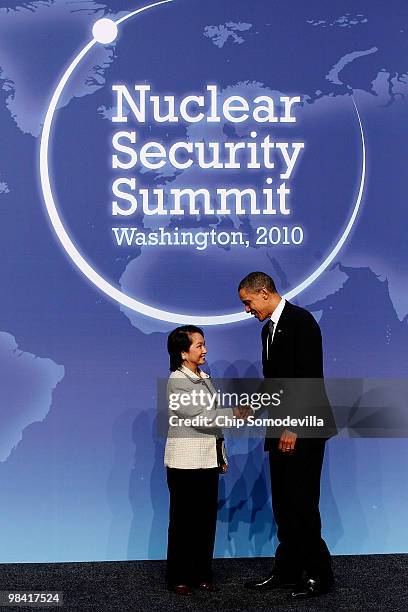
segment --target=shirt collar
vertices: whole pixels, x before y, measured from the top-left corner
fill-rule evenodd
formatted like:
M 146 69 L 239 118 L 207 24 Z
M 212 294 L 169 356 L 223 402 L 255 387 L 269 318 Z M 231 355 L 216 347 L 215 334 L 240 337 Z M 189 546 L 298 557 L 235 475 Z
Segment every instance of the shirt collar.
M 286 302 L 287 301 L 283 298 L 282 297 L 279 303 L 272 314 L 270 318 L 273 323 L 274 323 L 275 327 L 277 326 L 278 322 L 284 308 Z
M 191 370 L 185 366 L 181 364 L 180 368 L 184 373 L 192 378 L 198 379 L 203 378 L 209 378 L 209 376 L 207 373 L 200 369 L 201 376 L 199 376 L 196 374 Z

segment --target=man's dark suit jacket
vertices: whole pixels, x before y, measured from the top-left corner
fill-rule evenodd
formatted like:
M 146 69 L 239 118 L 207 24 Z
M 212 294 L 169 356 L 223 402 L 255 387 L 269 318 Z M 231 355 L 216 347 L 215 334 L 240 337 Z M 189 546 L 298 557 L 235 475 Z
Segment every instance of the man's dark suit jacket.
M 322 339 L 320 327 L 310 312 L 286 301 L 274 333 L 273 341 L 269 348 L 268 360 L 266 349 L 269 319 L 262 329 L 262 354 L 263 374 L 266 379 L 282 379 L 271 384 L 284 387 L 281 405 L 278 410 L 271 408 L 269 416 L 281 417 L 289 414 L 294 417 L 299 417 L 316 414 L 317 417 L 324 419 L 325 427 L 322 429 L 287 427 L 302 437 L 313 437 L 327 438 L 336 434 L 336 427 L 326 392 L 323 379 L 323 360 Z M 265 444 L 265 450 L 270 450 L 274 441 L 271 437 L 278 437 L 285 427 L 279 431 L 268 429 Z M 300 380 L 291 385 L 289 379 L 314 379 L 308 382 Z

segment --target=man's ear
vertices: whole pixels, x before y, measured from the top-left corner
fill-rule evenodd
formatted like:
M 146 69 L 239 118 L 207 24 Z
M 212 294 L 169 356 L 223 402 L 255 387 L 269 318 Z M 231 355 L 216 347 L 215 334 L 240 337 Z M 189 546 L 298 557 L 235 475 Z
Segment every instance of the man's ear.
M 266 288 L 262 288 L 260 291 L 260 293 L 264 300 L 267 300 L 269 297 L 269 293 Z

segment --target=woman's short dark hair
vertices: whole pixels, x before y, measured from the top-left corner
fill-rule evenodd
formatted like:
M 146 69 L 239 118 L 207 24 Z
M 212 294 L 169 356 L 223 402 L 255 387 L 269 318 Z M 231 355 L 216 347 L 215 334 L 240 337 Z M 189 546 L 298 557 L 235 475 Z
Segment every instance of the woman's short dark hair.
M 191 334 L 198 333 L 204 337 L 204 333 L 202 329 L 193 325 L 184 325 L 173 330 L 168 336 L 167 347 L 170 358 L 170 371 L 175 371 L 181 366 L 183 362 L 181 354 L 184 351 L 188 351 L 191 345 Z

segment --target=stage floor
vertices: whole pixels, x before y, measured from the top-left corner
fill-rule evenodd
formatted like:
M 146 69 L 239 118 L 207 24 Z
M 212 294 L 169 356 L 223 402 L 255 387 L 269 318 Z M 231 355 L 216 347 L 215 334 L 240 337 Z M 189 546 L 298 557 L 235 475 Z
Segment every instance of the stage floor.
M 267 559 L 218 559 L 214 561 L 216 581 L 221 590 L 217 594 L 196 593 L 191 596 L 178 596 L 167 591 L 164 584 L 165 561 L 139 561 L 84 563 L 30 564 L 1 564 L 1 591 L 63 591 L 64 607 L 51 609 L 74 612 L 85 611 L 106 612 L 110 611 L 131 612 L 161 610 L 240 611 L 262 610 L 295 611 L 365 612 L 370 611 L 383 612 L 387 610 L 408 612 L 408 555 L 337 556 L 332 559 L 336 580 L 336 588 L 332 593 L 304 602 L 292 602 L 288 591 L 282 590 L 258 594 L 244 589 L 243 584 L 245 580 L 261 576 L 268 572 L 270 564 Z M 27 610 L 31 608 L 4 607 L 0 610 Z

